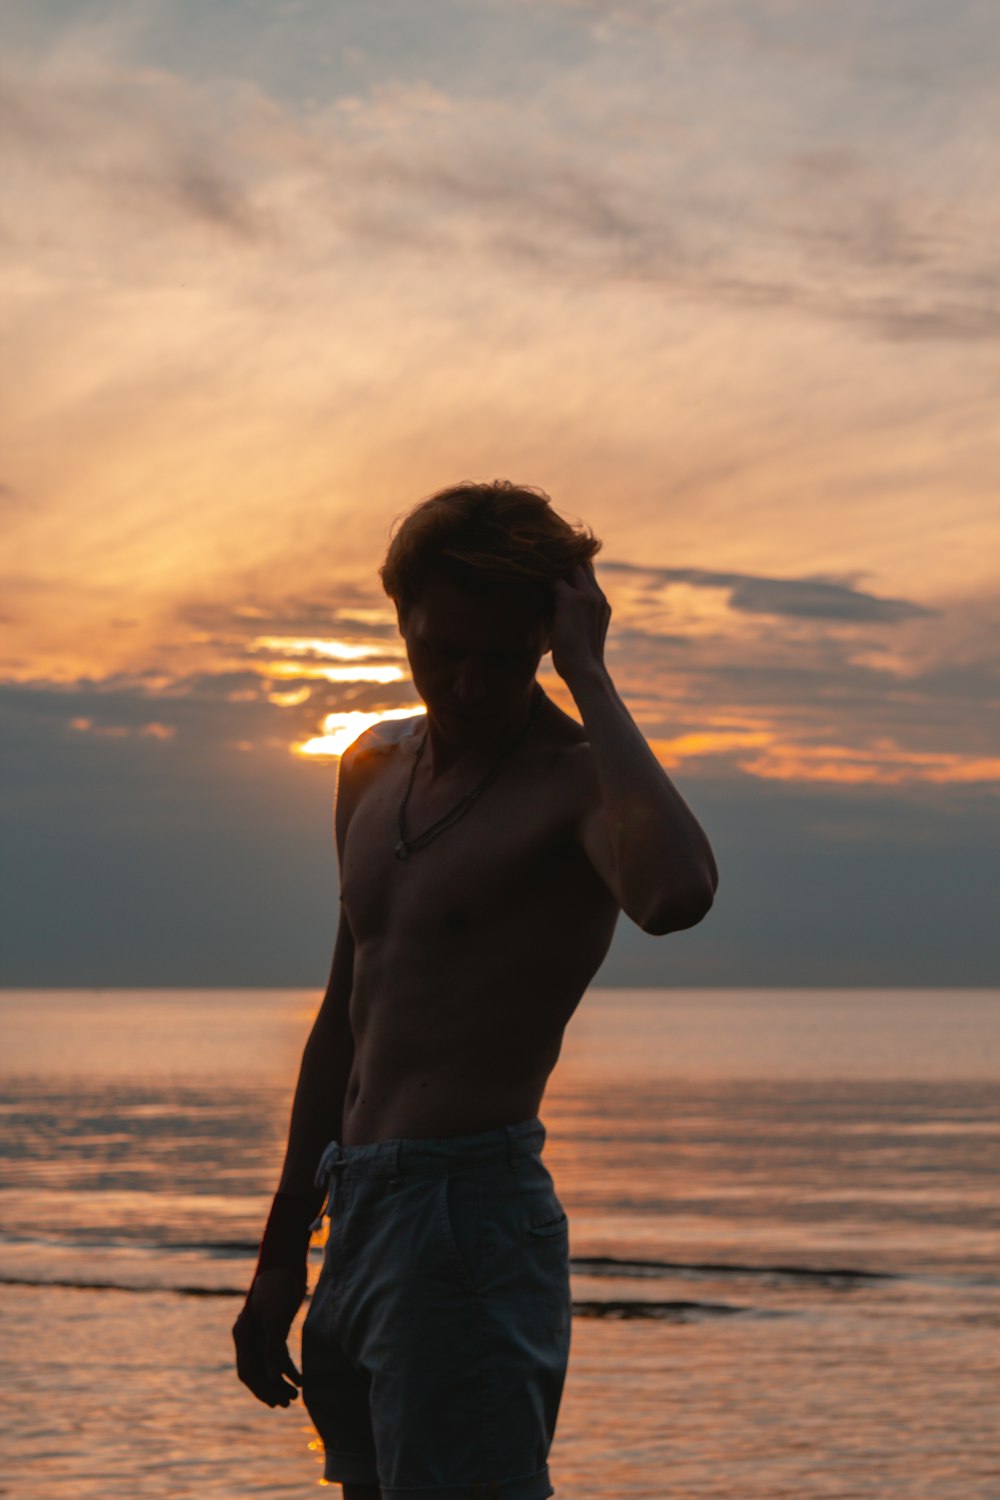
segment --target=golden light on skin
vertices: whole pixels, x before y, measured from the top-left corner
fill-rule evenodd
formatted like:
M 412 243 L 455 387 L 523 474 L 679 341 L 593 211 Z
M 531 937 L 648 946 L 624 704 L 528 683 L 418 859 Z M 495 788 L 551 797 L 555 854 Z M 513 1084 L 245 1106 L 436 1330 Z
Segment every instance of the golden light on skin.
M 386 720 L 408 718 L 427 712 L 421 703 L 410 707 L 388 710 L 378 713 L 351 711 L 344 713 L 331 713 L 323 719 L 322 734 L 291 746 L 292 753 L 301 756 L 321 758 L 338 758 L 358 736 L 373 725 Z

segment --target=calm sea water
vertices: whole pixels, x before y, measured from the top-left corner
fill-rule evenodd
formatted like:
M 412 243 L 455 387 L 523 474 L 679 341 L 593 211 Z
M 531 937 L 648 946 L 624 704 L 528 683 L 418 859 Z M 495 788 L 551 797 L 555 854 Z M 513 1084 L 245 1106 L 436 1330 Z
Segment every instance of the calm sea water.
M 591 991 L 572 1022 L 541 1113 L 549 1132 L 545 1156 L 571 1220 L 575 1308 L 570 1373 L 550 1464 L 559 1500 L 807 1500 L 996 1500 L 1000 1493 L 1000 994 L 993 992 Z M 0 992 L 3 1112 L 0 1266 L 3 1384 L 10 1408 L 0 1467 L 0 1493 L 28 1500 L 306 1495 L 321 1480 L 321 1456 L 305 1410 L 269 1411 L 235 1381 L 229 1330 L 252 1267 L 259 1233 L 279 1170 L 298 1061 L 319 995 L 305 992 Z

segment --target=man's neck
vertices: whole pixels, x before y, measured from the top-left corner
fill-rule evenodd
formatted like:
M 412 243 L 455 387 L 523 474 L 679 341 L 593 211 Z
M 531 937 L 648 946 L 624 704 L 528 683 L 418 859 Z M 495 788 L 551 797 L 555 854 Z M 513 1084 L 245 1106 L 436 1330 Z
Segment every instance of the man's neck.
M 428 710 L 427 719 L 427 743 L 423 757 L 431 782 L 453 774 L 474 777 L 486 774 L 508 747 L 512 747 L 524 733 L 533 710 L 540 709 L 544 692 L 536 680 L 522 704 L 489 740 L 471 738 L 464 740 L 445 735 Z

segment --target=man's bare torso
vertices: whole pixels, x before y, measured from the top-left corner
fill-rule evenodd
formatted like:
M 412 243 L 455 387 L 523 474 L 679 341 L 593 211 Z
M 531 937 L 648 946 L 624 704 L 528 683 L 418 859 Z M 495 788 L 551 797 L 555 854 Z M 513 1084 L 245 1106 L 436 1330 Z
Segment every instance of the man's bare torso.
M 429 498 L 399 530 L 380 573 L 396 613 L 416 692 L 427 708 L 427 719 L 379 723 L 348 748 L 341 760 L 335 818 L 343 905 L 327 988 L 304 1050 L 284 1163 L 247 1304 L 233 1328 L 240 1377 L 266 1404 L 287 1406 L 297 1392 L 286 1336 L 304 1291 L 317 1166 L 333 1128 L 348 1147 L 398 1138 L 451 1137 L 514 1124 L 536 1116 L 568 1022 L 607 951 L 620 909 L 644 931 L 660 935 L 694 926 L 712 905 L 719 877 L 707 839 L 618 695 L 603 658 L 610 608 L 589 562 L 599 543 L 550 518 L 541 492 L 501 486 L 461 486 Z M 547 654 L 581 715 L 582 726 L 549 702 L 535 680 L 541 658 Z M 447 821 L 478 786 L 483 791 L 460 820 Z M 482 780 L 503 754 L 496 779 Z
M 461 820 L 402 862 L 395 857 L 399 813 L 423 729 L 423 717 L 380 727 L 381 743 L 355 760 L 350 813 L 343 841 L 341 902 L 355 943 L 350 1019 L 355 1051 L 344 1104 L 342 1141 L 357 1144 L 393 1138 L 436 1137 L 475 1132 L 533 1117 L 539 1110 L 546 1081 L 558 1057 L 565 1027 L 609 946 L 620 908 L 578 842 L 579 821 L 600 795 L 584 730 L 545 698 L 525 739 Z M 433 779 L 428 756 L 419 761 L 407 809 L 407 828 L 414 837 L 444 815 L 481 778 L 467 768 Z

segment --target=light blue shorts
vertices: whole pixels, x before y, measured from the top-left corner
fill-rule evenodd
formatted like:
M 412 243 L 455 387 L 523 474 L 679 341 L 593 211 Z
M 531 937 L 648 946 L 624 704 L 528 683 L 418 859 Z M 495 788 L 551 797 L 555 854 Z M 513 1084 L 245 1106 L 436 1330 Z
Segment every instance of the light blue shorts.
M 567 1370 L 571 1328 L 568 1223 L 541 1155 L 546 1133 L 539 1118 L 473 1135 L 427 1140 L 395 1140 L 347 1148 L 332 1140 L 322 1155 L 316 1181 L 329 1189 L 330 1227 L 323 1267 L 302 1328 L 302 1399 L 324 1443 L 326 1480 L 380 1485 L 384 1500 L 543 1500 L 553 1494 L 547 1463 Z

